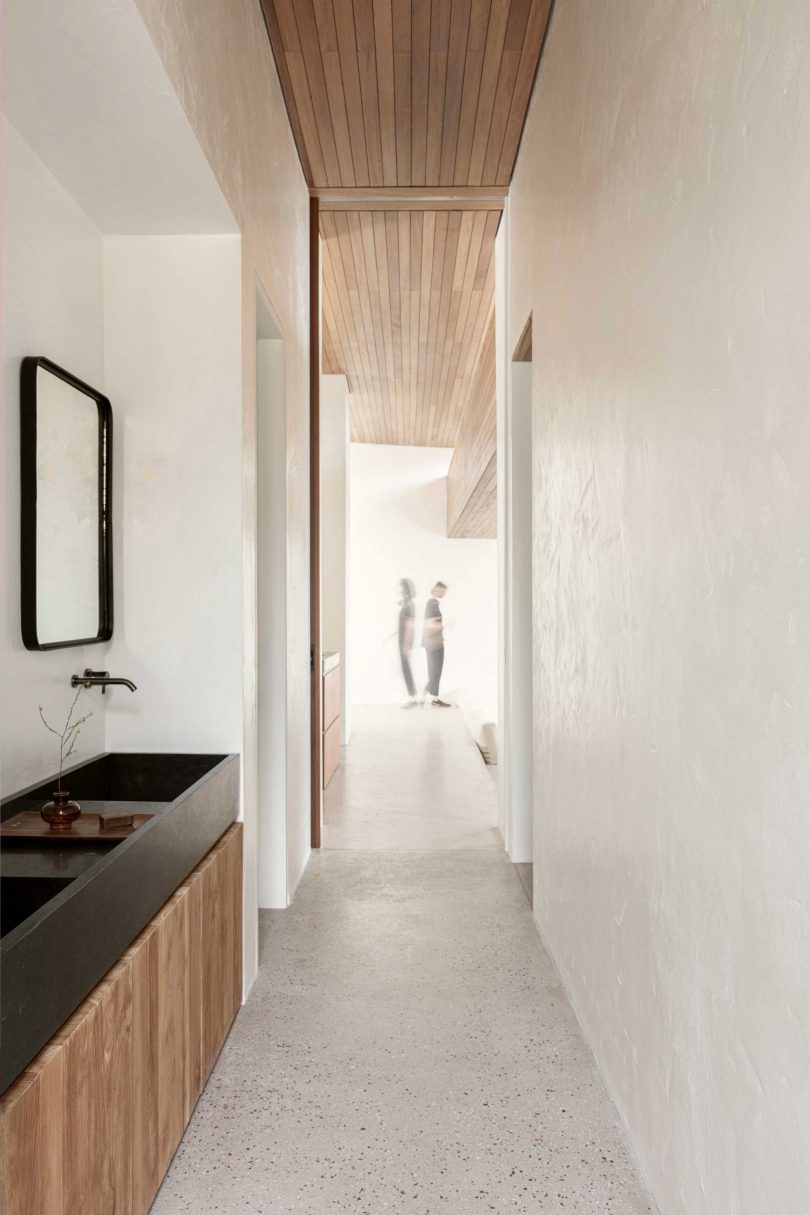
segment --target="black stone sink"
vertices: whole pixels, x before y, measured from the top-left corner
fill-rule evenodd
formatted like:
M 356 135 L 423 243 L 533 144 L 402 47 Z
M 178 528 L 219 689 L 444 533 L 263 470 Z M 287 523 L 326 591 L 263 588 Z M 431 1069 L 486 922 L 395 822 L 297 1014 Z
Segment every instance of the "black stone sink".
M 0 885 L 0 932 L 5 936 L 74 881 L 69 877 L 3 876 Z
M 171 803 L 225 759 L 223 755 L 178 755 L 155 753 L 108 753 L 68 770 L 63 776 L 63 786 L 69 790 L 72 799 L 81 802 L 108 803 L 135 802 Z M 24 810 L 40 808 L 42 804 L 50 799 L 54 782 L 53 778 L 4 800 L 0 808 L 0 817 L 2 821 Z
M 109 753 L 78 765 L 63 774 L 63 785 L 87 812 L 126 806 L 155 816 L 123 841 L 83 841 L 3 839 L 0 854 L 0 1090 L 4 1091 L 49 1040 L 238 816 L 239 792 L 239 756 L 147 753 Z M 55 776 L 0 802 L 2 821 L 24 810 L 38 810 L 55 789 Z

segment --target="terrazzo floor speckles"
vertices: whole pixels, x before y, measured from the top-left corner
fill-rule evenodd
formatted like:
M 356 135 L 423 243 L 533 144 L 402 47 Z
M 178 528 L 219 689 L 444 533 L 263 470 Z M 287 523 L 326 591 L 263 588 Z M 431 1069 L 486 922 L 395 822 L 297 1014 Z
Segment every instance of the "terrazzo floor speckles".
M 501 850 L 481 846 L 438 850 L 325 850 L 313 857 L 290 910 L 261 913 L 260 973 L 248 1004 L 241 1010 L 152 1211 L 154 1215 L 331 1215 L 340 1211 L 360 1215 L 469 1215 L 472 1211 L 557 1215 L 640 1215 L 654 1211 L 588 1050 L 536 931 L 521 881 Z

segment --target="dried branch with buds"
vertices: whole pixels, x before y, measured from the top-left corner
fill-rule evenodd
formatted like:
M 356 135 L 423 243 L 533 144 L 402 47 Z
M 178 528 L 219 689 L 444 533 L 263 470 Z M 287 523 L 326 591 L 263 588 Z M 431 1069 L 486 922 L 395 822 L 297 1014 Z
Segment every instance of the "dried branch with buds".
M 61 732 L 53 728 L 47 721 L 44 715 L 43 705 L 39 705 L 39 715 L 46 728 L 60 740 L 59 749 L 59 760 L 58 789 L 61 793 L 62 775 L 64 764 L 77 748 L 77 741 L 83 724 L 93 715 L 92 710 L 74 722 L 73 718 L 77 703 L 83 689 L 79 688 L 69 710 L 64 728 Z

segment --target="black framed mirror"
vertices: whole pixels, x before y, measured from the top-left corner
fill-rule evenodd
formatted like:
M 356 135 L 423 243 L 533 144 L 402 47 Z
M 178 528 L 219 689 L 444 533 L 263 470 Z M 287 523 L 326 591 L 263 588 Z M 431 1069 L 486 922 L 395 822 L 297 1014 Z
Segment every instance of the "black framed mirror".
M 26 357 L 21 366 L 21 618 L 23 644 L 30 650 L 43 650 L 105 642 L 113 636 L 112 544 L 112 410 L 108 398 L 44 357 Z

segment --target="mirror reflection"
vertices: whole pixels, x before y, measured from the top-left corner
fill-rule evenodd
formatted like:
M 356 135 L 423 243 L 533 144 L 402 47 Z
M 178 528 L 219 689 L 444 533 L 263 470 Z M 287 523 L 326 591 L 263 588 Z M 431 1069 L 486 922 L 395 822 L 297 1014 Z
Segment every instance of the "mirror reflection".
M 26 359 L 23 377 L 23 635 L 28 648 L 49 648 L 108 638 L 111 633 L 111 601 L 109 559 L 109 471 L 110 411 L 107 399 L 45 359 Z M 28 521 L 29 543 L 25 544 L 25 517 Z M 34 485 L 26 484 L 26 465 Z
M 41 366 L 37 369 L 37 632 L 41 643 L 96 636 L 99 629 L 98 579 L 99 575 L 98 515 L 99 498 L 98 417 L 97 402 Z

